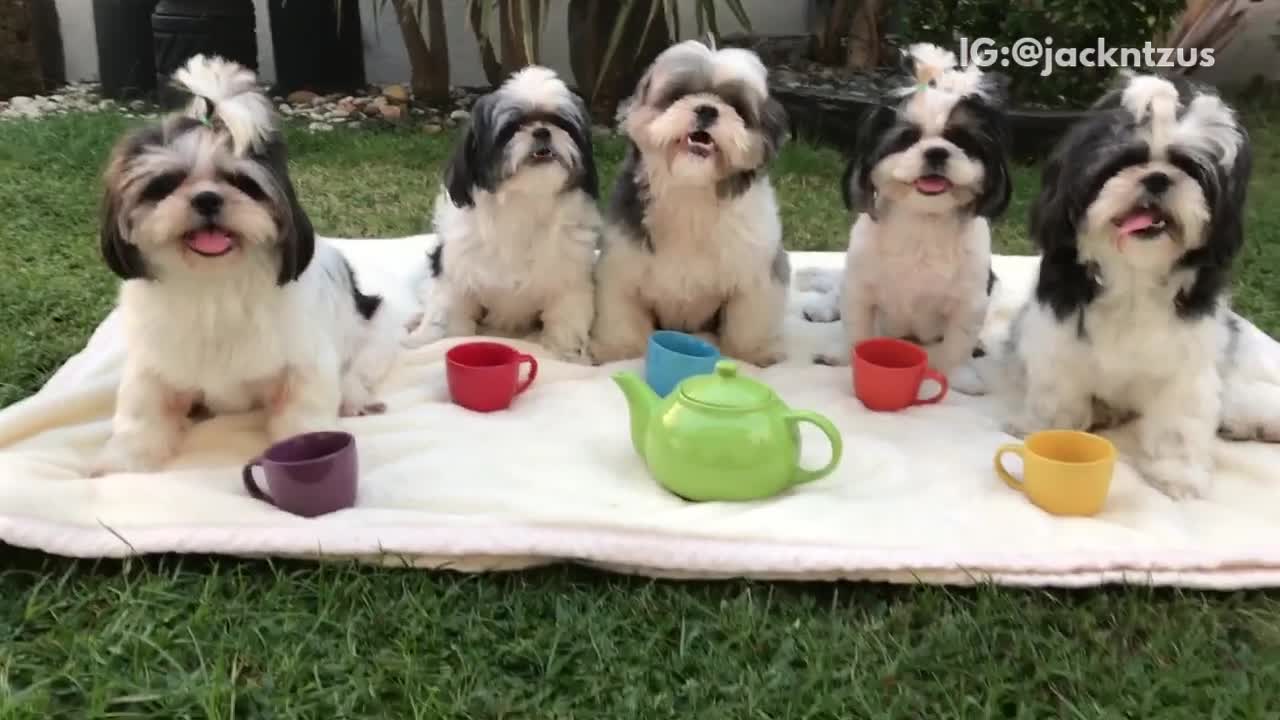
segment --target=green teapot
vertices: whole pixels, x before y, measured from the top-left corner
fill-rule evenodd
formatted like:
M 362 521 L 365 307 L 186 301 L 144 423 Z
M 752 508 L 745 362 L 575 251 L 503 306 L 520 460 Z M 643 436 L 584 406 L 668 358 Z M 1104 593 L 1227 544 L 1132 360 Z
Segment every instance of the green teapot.
M 684 499 L 696 501 L 745 501 L 770 497 L 799 484 L 823 478 L 836 469 L 842 454 L 842 437 L 830 421 L 817 413 L 791 410 L 768 385 L 739 374 L 735 363 L 722 360 L 716 364 L 714 373 L 687 377 L 666 398 L 659 397 L 639 375 L 625 371 L 612 376 L 629 403 L 632 444 L 656 480 L 664 487 Z M 806 422 L 816 425 L 828 437 L 832 450 L 830 462 L 818 471 L 799 467 L 800 436 L 798 424 Z

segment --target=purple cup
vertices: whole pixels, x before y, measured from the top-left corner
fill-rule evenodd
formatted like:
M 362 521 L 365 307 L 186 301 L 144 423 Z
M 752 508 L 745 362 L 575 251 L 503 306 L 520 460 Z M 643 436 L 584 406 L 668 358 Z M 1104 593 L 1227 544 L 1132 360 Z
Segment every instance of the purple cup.
M 313 517 L 353 506 L 356 498 L 358 462 L 354 437 L 348 433 L 335 431 L 303 434 L 281 441 L 244 466 L 242 476 L 245 487 L 251 496 L 291 513 L 305 517 Z M 254 466 L 264 470 L 268 492 L 264 492 L 258 485 L 252 473 Z

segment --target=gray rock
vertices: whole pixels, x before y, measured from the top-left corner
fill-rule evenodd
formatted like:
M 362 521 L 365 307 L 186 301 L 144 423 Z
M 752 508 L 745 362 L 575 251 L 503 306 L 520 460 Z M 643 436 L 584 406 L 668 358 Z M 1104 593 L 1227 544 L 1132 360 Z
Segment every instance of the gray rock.
M 470 119 L 470 112 L 462 109 L 457 109 L 450 113 L 449 118 L 450 120 L 461 123 Z
M 322 122 L 313 122 L 308 127 L 309 131 L 320 132 L 332 131 L 333 127 L 332 125 Z
M 30 107 L 36 105 L 36 102 L 33 98 L 25 96 L 15 96 L 9 100 L 11 107 L 16 108 Z

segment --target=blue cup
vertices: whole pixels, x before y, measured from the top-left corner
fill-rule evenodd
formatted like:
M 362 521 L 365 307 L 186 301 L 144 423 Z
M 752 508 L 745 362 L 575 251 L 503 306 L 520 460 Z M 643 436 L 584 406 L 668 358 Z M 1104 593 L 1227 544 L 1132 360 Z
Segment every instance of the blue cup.
M 658 396 L 666 397 L 683 379 L 691 376 L 713 373 L 720 354 L 715 346 L 695 336 L 675 331 L 657 331 L 650 338 L 646 357 L 645 380 Z

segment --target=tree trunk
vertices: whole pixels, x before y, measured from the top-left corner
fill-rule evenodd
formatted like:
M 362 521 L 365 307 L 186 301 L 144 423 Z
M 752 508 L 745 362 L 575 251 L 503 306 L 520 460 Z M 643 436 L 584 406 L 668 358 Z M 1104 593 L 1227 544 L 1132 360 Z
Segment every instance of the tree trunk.
M 483 69 L 487 80 L 493 87 L 498 85 L 504 80 L 504 70 L 493 44 L 489 28 L 484 27 L 484 5 L 488 0 L 471 3 L 469 20 L 473 35 L 477 41 Z
M 442 0 L 425 0 L 429 34 L 425 38 L 415 10 L 414 0 L 395 0 L 398 22 L 410 61 L 412 90 L 418 100 L 432 105 L 443 106 L 450 102 L 450 74 L 447 37 Z
M 884 0 L 861 0 L 853 15 L 848 38 L 847 55 L 845 65 L 848 69 L 862 71 L 872 70 L 879 65 L 882 53 L 883 24 L 885 5 Z
M 508 75 L 528 65 L 538 63 L 541 56 L 540 47 L 542 18 L 540 14 L 541 4 L 536 2 L 528 3 L 531 13 L 530 17 L 524 17 L 520 0 L 502 0 L 499 16 L 501 25 L 502 65 L 505 74 Z M 524 34 L 526 27 L 532 28 L 532 57 L 527 51 L 524 41 Z
M 603 67 L 610 38 L 620 18 L 622 3 L 593 0 L 570 0 L 568 11 L 568 29 L 570 39 L 570 61 L 578 90 L 587 102 L 594 121 L 612 125 L 620 102 L 634 91 L 646 68 L 673 39 L 663 9 L 653 5 L 663 0 L 638 0 L 625 20 L 620 45 L 607 67 Z
M 854 13 L 851 4 L 859 0 L 813 0 L 817 6 L 816 21 L 813 31 L 815 42 L 813 58 L 817 62 L 825 65 L 836 66 L 842 65 L 846 62 L 848 53 L 844 45 L 849 34 L 850 16 Z

